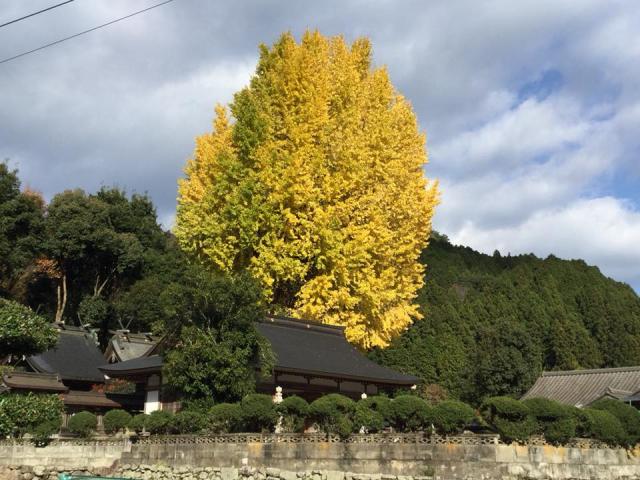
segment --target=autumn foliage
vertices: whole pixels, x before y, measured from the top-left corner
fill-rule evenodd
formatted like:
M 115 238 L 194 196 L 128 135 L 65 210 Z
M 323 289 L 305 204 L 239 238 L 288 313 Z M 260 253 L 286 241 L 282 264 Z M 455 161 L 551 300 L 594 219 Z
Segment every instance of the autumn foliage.
M 438 198 L 437 184 L 427 181 L 422 170 L 427 161 L 424 135 L 420 132 L 411 106 L 393 87 L 384 68 L 372 68 L 370 42 L 361 38 L 349 46 L 342 37 L 324 37 L 316 32 L 307 32 L 298 44 L 291 34 L 285 34 L 270 48 L 262 46 L 259 64 L 249 86 L 238 92 L 230 106 L 231 119 L 225 107 L 218 105 L 212 132 L 197 138 L 194 155 L 185 168 L 186 179 L 180 180 L 176 234 L 182 248 L 208 265 L 226 272 L 248 270 L 260 281 L 267 299 L 292 315 L 345 326 L 348 339 L 361 347 L 384 346 L 420 315 L 413 300 L 423 281 L 423 267 L 417 260 L 429 237 L 433 212 Z

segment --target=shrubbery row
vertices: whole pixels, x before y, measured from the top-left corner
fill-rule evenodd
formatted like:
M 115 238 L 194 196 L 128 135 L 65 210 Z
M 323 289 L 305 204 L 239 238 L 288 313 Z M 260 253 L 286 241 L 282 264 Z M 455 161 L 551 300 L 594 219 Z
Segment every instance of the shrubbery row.
M 374 433 L 390 429 L 397 432 L 425 432 L 445 435 L 459 434 L 472 425 L 479 429 L 487 429 L 499 433 L 503 440 L 525 442 L 534 435 L 544 436 L 548 443 L 562 444 L 575 437 L 590 438 L 612 446 L 632 446 L 640 443 L 640 412 L 633 407 L 617 400 L 605 399 L 595 402 L 590 408 L 580 409 L 542 398 L 521 401 L 508 397 L 494 397 L 486 399 L 478 411 L 460 401 L 448 400 L 431 405 L 415 395 L 401 395 L 391 399 L 384 396 L 374 396 L 356 401 L 339 394 L 325 395 L 310 404 L 298 396 L 287 397 L 279 404 L 274 404 L 270 396 L 262 394 L 249 394 L 236 404 L 223 403 L 211 405 L 206 402 L 196 402 L 185 404 L 185 409 L 175 414 L 164 411 L 132 416 L 123 410 L 110 410 L 104 417 L 104 429 L 108 433 L 130 430 L 139 433 L 145 431 L 154 434 L 178 434 L 252 432 L 273 432 L 277 424 L 284 432 L 301 432 L 311 425 L 315 425 L 323 432 L 344 436 L 358 432 Z M 60 400 L 54 395 L 27 395 L 0 395 L 0 436 L 18 436 L 26 433 L 45 438 L 59 429 L 62 407 Z M 97 417 L 91 412 L 79 412 L 71 417 L 68 424 L 69 431 L 84 436 L 90 436 L 97 428 Z

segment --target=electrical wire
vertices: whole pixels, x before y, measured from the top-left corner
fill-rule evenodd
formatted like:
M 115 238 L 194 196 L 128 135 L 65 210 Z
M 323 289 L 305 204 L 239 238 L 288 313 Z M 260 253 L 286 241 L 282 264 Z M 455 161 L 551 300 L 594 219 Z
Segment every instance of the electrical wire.
M 68 0 L 49 7 L 32 13 L 24 16 L 2 24 L 0 24 L 0 28 L 4 27 L 6 26 L 20 21 L 56 8 L 72 2 L 75 0 Z
M 0 60 L 0 64 L 8 62 L 27 55 L 47 48 L 80 36 L 105 27 L 140 14 L 167 4 L 172 2 L 175 0 L 166 0 L 166 1 L 153 5 L 142 10 L 137 11 L 125 16 L 116 19 L 89 29 L 44 45 L 28 51 Z

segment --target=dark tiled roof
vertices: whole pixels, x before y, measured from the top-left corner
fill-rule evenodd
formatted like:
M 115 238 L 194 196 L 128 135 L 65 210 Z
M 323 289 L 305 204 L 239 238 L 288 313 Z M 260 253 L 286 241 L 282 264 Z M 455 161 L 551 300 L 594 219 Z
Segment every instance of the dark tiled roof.
M 104 375 L 98 370 L 98 366 L 103 365 L 105 361 L 91 334 L 86 329 L 58 324 L 59 335 L 56 347 L 41 354 L 29 357 L 27 361 L 32 368 L 38 372 L 45 373 L 56 373 L 64 380 L 86 381 L 96 383 L 104 383 Z
M 157 355 L 153 355 L 148 357 L 142 357 L 126 361 L 100 366 L 101 371 L 110 376 L 116 376 L 123 373 L 136 373 L 161 371 L 163 364 L 163 360 L 161 356 Z
M 345 340 L 343 327 L 331 326 L 308 321 L 279 317 L 274 317 L 257 324 L 258 331 L 270 342 L 276 358 L 275 365 L 276 372 L 306 374 L 340 379 L 382 384 L 411 386 L 421 380 L 417 377 L 403 374 L 380 365 L 368 359 Z M 134 374 L 144 372 L 159 371 L 162 367 L 162 356 L 153 355 L 127 361 L 101 366 L 100 370 L 106 374 L 115 377 L 125 374 Z
M 344 335 L 344 328 L 295 319 L 279 317 L 273 317 L 257 324 L 258 331 L 268 339 L 276 356 L 275 371 L 291 373 L 316 374 L 348 380 L 365 381 L 395 385 L 412 385 L 420 382 L 417 377 L 406 375 L 380 365 L 368 359 L 347 341 Z
M 60 377 L 56 374 L 51 374 L 31 372 L 19 372 L 15 371 L 3 375 L 3 384 L 10 389 L 25 390 L 33 390 L 53 392 L 66 392 L 68 389 L 61 381 Z
M 581 407 L 586 406 L 603 397 L 608 397 L 622 399 L 640 390 L 640 366 L 628 367 L 602 369 L 544 372 L 537 380 L 531 389 L 524 395 L 522 399 L 540 397 L 547 398 L 567 404 Z

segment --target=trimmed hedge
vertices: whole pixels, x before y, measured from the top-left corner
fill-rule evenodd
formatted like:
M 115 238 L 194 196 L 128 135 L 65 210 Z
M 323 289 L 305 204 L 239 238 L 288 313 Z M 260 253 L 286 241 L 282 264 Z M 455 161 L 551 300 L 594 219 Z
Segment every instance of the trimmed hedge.
M 278 418 L 272 398 L 268 394 L 248 394 L 241 400 L 240 404 L 241 422 L 243 427 L 249 432 L 256 432 L 271 431 L 275 425 Z
M 97 418 L 95 414 L 87 411 L 82 411 L 70 417 L 68 424 L 68 430 L 85 438 L 90 436 L 97 429 Z
M 374 433 L 382 430 L 390 425 L 392 416 L 391 401 L 388 397 L 380 395 L 362 399 L 357 402 L 355 411 L 354 422 L 355 429 L 363 428 L 367 432 Z
M 509 397 L 490 397 L 484 401 L 481 407 L 481 414 L 486 423 L 498 432 L 505 441 L 525 441 L 536 431 L 537 425 L 527 406 L 522 402 Z
M 139 434 L 146 428 L 146 425 L 149 415 L 143 413 L 133 416 L 129 423 L 128 428 Z
M 145 428 L 149 433 L 154 434 L 167 434 L 171 432 L 173 416 L 170 412 L 158 410 L 151 413 L 146 420 L 145 424 Z
M 104 427 L 106 433 L 115 433 L 120 431 L 124 431 L 128 428 L 132 418 L 131 414 L 123 410 L 118 409 L 114 409 L 109 411 L 105 414 L 103 419 Z
M 239 404 L 221 403 L 210 408 L 208 414 L 208 421 L 207 430 L 213 433 L 230 433 L 235 431 L 239 428 L 242 414 L 241 413 L 241 409 Z
M 345 437 L 352 433 L 354 428 L 353 418 L 355 413 L 356 405 L 352 399 L 340 394 L 334 393 L 323 396 L 312 402 L 309 408 L 309 414 L 312 421 L 317 424 L 322 431 L 339 435 Z
M 533 398 L 522 401 L 527 407 L 531 415 L 536 421 L 536 432 L 543 435 L 548 442 L 554 444 L 561 444 L 565 443 L 576 435 L 577 420 L 570 407 L 555 401 L 544 398 Z
M 587 408 L 580 411 L 581 429 L 582 436 L 599 440 L 611 446 L 625 446 L 628 440 L 628 437 L 620 421 L 612 414 L 606 411 L 591 408 Z
M 184 410 L 173 415 L 170 425 L 171 431 L 178 434 L 190 434 L 199 433 L 206 429 L 208 422 L 208 416 L 203 412 L 196 410 Z
M 451 400 L 445 400 L 435 405 L 432 410 L 432 415 L 433 423 L 437 431 L 444 434 L 453 434 L 462 433 L 466 427 L 476 418 L 476 414 L 473 408 L 462 402 Z
M 391 425 L 398 431 L 416 431 L 423 430 L 431 426 L 433 418 L 433 408 L 428 405 L 425 401 L 418 397 L 413 395 L 400 395 L 392 400 L 390 404 L 390 417 Z
M 290 432 L 303 432 L 304 430 L 306 419 L 309 413 L 309 406 L 308 402 L 299 396 L 294 395 L 285 398 L 282 402 L 276 405 L 276 411 L 282 418 L 282 426 L 285 431 Z
M 612 399 L 602 399 L 593 403 L 590 407 L 597 410 L 607 411 L 613 415 L 619 420 L 627 435 L 626 445 L 636 445 L 640 440 L 640 413 L 636 408 L 621 401 Z

